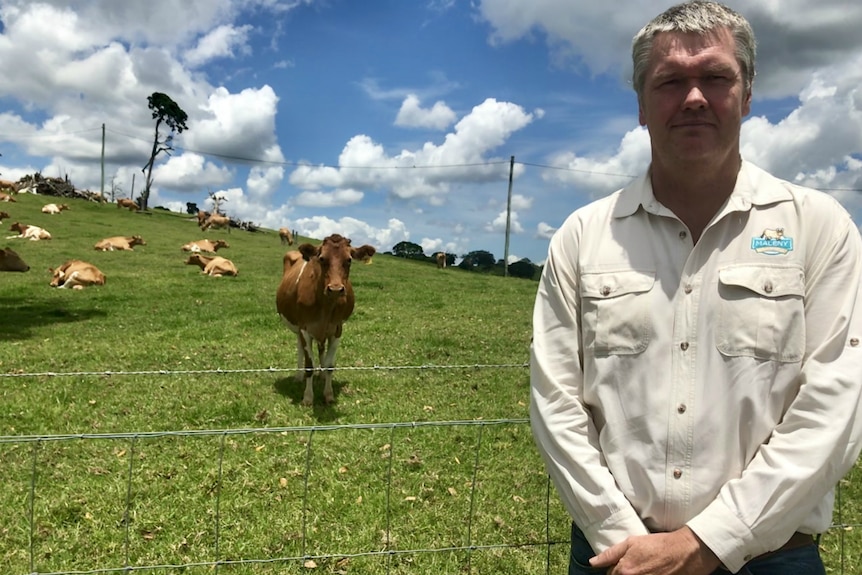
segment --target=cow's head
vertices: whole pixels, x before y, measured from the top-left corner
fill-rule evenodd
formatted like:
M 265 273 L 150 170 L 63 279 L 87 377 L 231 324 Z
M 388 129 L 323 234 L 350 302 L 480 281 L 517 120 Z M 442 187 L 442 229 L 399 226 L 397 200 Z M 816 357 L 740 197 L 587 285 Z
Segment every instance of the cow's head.
M 320 265 L 321 273 L 325 294 L 337 297 L 343 295 L 350 289 L 349 278 L 351 264 L 353 259 L 368 260 L 376 251 L 374 247 L 367 245 L 357 248 L 351 247 L 351 240 L 343 237 L 338 234 L 334 234 L 325 238 L 320 246 L 314 246 L 310 244 L 302 244 L 298 249 L 306 260 L 317 259 Z
M 135 235 L 131 237 L 130 245 L 147 245 L 146 243 L 140 235 Z
M 220 240 L 216 240 L 213 247 L 216 250 L 223 248 L 228 248 L 230 247 L 228 243 L 224 240 L 218 239 Z
M 17 272 L 24 272 L 29 271 L 30 266 L 26 264 L 16 252 L 8 247 L 4 249 L 0 249 L 0 271 Z

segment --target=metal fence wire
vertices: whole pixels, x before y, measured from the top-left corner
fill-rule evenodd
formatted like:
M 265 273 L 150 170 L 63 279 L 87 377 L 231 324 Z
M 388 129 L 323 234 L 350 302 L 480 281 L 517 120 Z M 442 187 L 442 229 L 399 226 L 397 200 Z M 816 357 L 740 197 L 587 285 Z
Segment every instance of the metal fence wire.
M 568 555 L 569 520 L 533 448 L 528 419 L 355 424 L 63 435 L 0 436 L 0 466 L 7 503 L 0 515 L 1 572 L 18 575 L 72 575 L 122 573 L 308 573 L 315 569 L 330 573 L 565 573 Z M 834 522 L 820 543 L 830 573 L 850 575 L 858 565 L 860 523 L 856 503 L 842 500 L 842 486 L 853 479 L 848 476 L 837 486 Z M 511 452 L 528 454 L 513 464 Z M 178 372 L 150 372 L 168 377 Z

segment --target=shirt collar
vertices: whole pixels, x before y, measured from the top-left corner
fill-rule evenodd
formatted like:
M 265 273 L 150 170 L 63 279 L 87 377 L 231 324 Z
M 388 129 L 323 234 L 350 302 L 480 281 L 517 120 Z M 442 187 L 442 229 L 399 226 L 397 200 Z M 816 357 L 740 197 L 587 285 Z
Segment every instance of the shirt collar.
M 728 211 L 748 211 L 752 205 L 760 206 L 793 199 L 785 183 L 752 164 L 743 159 L 734 189 L 731 196 L 725 206 Z M 649 170 L 626 187 L 621 190 L 619 199 L 614 208 L 613 215 L 616 219 L 634 215 L 640 207 L 649 212 L 656 213 L 661 209 L 661 205 L 655 198 L 649 176 Z

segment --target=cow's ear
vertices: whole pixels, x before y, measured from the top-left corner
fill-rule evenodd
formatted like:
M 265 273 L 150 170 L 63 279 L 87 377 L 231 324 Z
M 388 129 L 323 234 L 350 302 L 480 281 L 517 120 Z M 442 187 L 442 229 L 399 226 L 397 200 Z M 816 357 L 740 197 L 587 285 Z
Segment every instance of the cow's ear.
M 319 251 L 318 247 L 308 243 L 304 243 L 298 247 L 298 251 L 302 254 L 305 260 L 309 260 L 318 255 Z

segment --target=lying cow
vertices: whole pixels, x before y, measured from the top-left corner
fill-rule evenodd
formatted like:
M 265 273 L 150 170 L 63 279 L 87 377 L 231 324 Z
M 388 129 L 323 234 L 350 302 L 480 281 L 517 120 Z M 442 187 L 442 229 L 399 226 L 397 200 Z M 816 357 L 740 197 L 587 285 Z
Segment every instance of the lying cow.
M 219 256 L 205 256 L 199 253 L 194 253 L 184 262 L 189 265 L 197 265 L 202 269 L 201 273 L 215 277 L 220 277 L 225 275 L 234 276 L 238 276 L 238 270 L 232 261 Z
M 101 240 L 94 245 L 94 249 L 100 251 L 133 251 L 133 247 L 136 245 L 146 245 L 146 243 L 140 235 L 135 235 L 133 236 L 118 236 L 106 238 Z
M 3 219 L 9 219 L 10 217 L 9 213 L 4 211 L 0 211 L 0 221 L 1 223 Z
M 41 212 L 47 214 L 57 214 L 71 208 L 66 204 L 59 204 L 52 203 L 44 205 L 41 209 Z
M 281 244 L 293 245 L 294 241 L 293 235 L 289 229 L 285 227 L 281 227 L 278 231 L 281 240 Z
M 0 249 L 0 272 L 27 272 L 30 268 L 16 252 L 8 247 L 4 249 Z
M 79 260 L 69 260 L 56 269 L 48 269 L 52 274 L 52 278 L 50 282 L 50 286 L 54 287 L 79 290 L 92 285 L 104 285 L 106 282 L 106 276 L 93 264 Z
M 185 244 L 180 248 L 184 251 L 196 253 L 205 252 L 215 253 L 222 248 L 230 248 L 228 242 L 221 240 L 217 240 L 214 242 L 207 239 L 203 239 Z
M 117 200 L 117 205 L 118 209 L 121 208 L 126 208 L 132 211 L 137 211 L 140 209 L 138 205 L 134 200 L 126 198 L 121 198 Z
M 351 247 L 349 239 L 336 234 L 326 237 L 319 247 L 307 243 L 300 245 L 297 251 L 287 252 L 283 258 L 283 277 L 277 289 L 276 300 L 277 311 L 287 326 L 297 336 L 297 379 L 306 378 L 302 404 L 308 406 L 313 404 L 313 377 L 314 373 L 313 346 L 317 342 L 318 365 L 324 380 L 324 400 L 328 404 L 334 400 L 332 384 L 336 353 L 341 339 L 343 323 L 352 315 L 355 301 L 354 293 L 349 277 L 351 262 L 356 259 L 365 261 L 375 254 L 375 248 L 367 244 L 359 248 Z
M 7 239 L 28 239 L 33 241 L 44 240 L 49 240 L 53 238 L 47 230 L 37 226 L 27 225 L 16 222 L 11 225 L 10 230 L 19 232 L 18 235 L 11 236 L 7 236 Z
M 7 202 L 18 202 L 15 198 L 8 194 L 0 192 L 0 201 Z
M 207 219 L 201 228 L 202 232 L 210 228 L 227 228 L 230 234 L 230 218 L 226 216 L 222 216 L 217 214 L 211 214 Z

